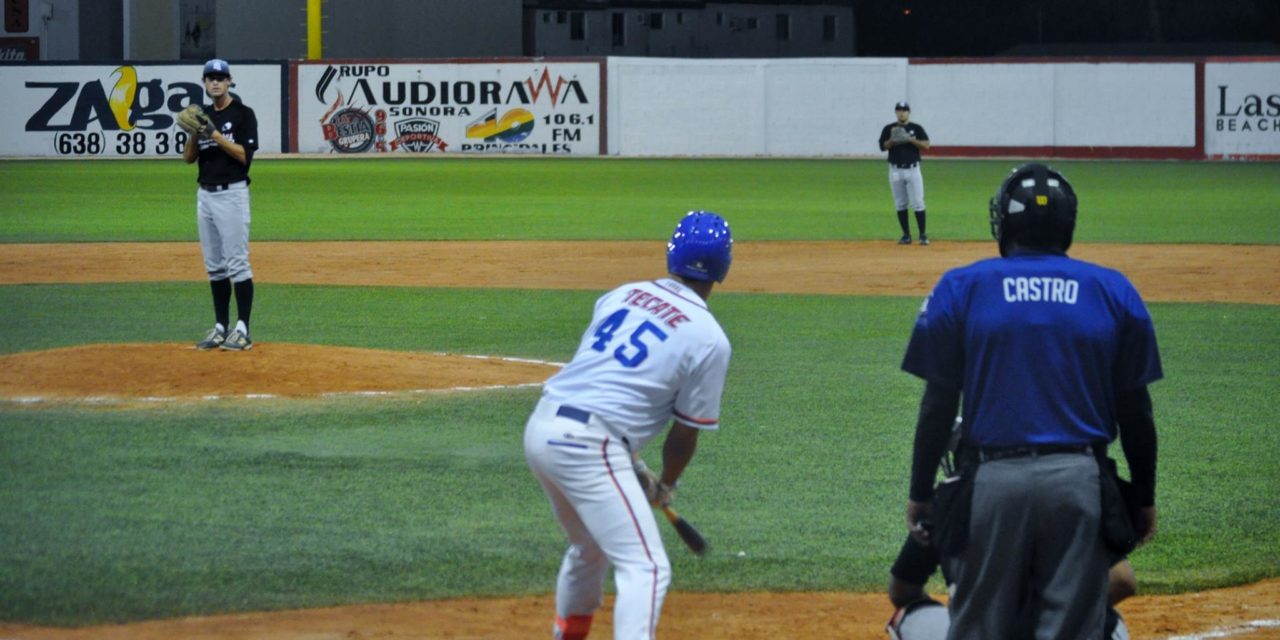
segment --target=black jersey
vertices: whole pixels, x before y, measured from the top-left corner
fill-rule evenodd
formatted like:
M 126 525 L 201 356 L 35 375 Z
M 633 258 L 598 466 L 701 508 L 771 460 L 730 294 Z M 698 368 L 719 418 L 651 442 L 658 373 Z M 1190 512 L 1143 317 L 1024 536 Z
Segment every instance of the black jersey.
M 921 158 L 920 149 L 913 144 L 897 144 L 888 150 L 888 163 L 896 165 L 909 165 L 919 162 Z M 909 122 L 901 126 L 907 129 L 912 138 L 927 141 L 929 138 L 923 127 L 913 122 Z M 884 143 L 890 139 L 892 127 L 900 125 L 896 121 L 884 126 L 880 135 L 879 148 L 884 149 Z
M 246 163 L 242 164 L 223 151 L 213 139 L 203 139 L 199 141 L 198 166 L 198 182 L 202 184 L 223 184 L 249 180 L 248 174 L 253 155 L 258 147 L 258 129 L 256 116 L 253 110 L 236 97 L 232 97 L 231 103 L 225 109 L 217 110 L 210 105 L 205 105 L 205 111 L 219 132 L 230 141 L 242 145 L 246 153 Z

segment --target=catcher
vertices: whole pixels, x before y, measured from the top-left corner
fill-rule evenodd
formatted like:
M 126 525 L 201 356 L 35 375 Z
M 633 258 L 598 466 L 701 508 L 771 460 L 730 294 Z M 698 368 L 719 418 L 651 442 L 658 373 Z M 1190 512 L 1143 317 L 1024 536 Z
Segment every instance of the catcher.
M 934 544 L 924 544 L 908 535 L 891 569 L 887 595 L 896 610 L 885 627 L 891 640 L 946 640 L 950 626 L 950 617 L 945 605 L 929 595 L 925 588 L 930 577 L 941 568 L 944 581 L 951 590 L 953 582 Z M 1137 593 L 1136 577 L 1132 566 L 1124 555 L 1113 555 L 1114 560 L 1108 575 L 1107 605 L 1103 640 L 1129 640 L 1128 628 L 1115 605 Z M 957 463 L 962 432 L 962 417 L 956 417 L 946 449 L 939 461 L 944 478 L 951 479 L 958 477 Z M 1031 636 L 1032 624 L 1028 621 L 1022 623 L 1021 635 Z
M 935 548 L 923 545 L 908 535 L 892 568 L 887 596 L 896 609 L 886 628 L 891 640 L 945 640 L 950 626 L 950 619 L 945 605 L 929 596 L 925 588 L 928 579 L 940 567 L 940 558 Z M 1136 577 L 1129 561 L 1123 557 L 1110 566 L 1103 640 L 1129 640 L 1130 636 L 1125 622 L 1115 605 L 1136 593 Z M 951 582 L 944 569 L 943 576 L 950 589 Z
M 178 114 L 177 123 L 190 137 L 183 151 L 183 159 L 188 165 L 199 161 L 197 201 L 197 223 L 203 258 L 211 287 L 214 311 L 214 326 L 195 347 L 202 350 L 218 349 L 242 352 L 252 347 L 249 328 L 254 292 L 248 245 L 250 220 L 249 169 L 258 144 L 257 120 L 254 111 L 229 91 L 232 85 L 229 65 L 225 60 L 215 59 L 205 63 L 203 74 L 204 89 L 212 101 L 211 107 L 193 104 Z M 237 321 L 233 329 L 229 320 L 230 302 L 234 291 L 237 310 Z

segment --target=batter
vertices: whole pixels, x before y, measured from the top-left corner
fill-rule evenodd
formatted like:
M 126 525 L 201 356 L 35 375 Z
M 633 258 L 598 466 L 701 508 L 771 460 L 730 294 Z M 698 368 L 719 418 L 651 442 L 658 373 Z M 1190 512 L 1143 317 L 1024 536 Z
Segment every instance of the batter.
M 672 572 L 653 513 L 646 505 L 669 505 L 676 483 L 694 455 L 699 433 L 719 427 L 720 403 L 731 350 L 728 339 L 705 304 L 715 284 L 724 280 L 730 265 L 732 241 L 728 225 L 718 214 L 698 211 L 682 218 L 667 247 L 669 278 L 625 284 L 597 299 L 592 320 L 570 364 L 546 382 L 542 398 L 527 423 L 524 438 L 526 457 L 570 542 L 557 579 L 554 639 L 581 640 L 588 636 L 594 612 L 601 606 L 607 569 L 613 565 L 617 594 L 614 612 L 614 640 L 652 640 Z M 637 459 L 639 451 L 667 428 L 660 478 Z
M 211 286 L 215 319 L 214 326 L 196 348 L 203 350 L 217 349 L 241 352 L 252 348 L 249 326 L 254 294 L 253 276 L 249 261 L 249 228 L 250 222 L 249 169 L 258 144 L 257 120 L 254 111 L 230 93 L 231 77 L 229 63 L 216 58 L 204 64 L 203 83 L 213 105 L 204 108 L 204 123 L 183 150 L 183 159 L 188 164 L 198 161 L 197 224 L 204 262 Z M 233 289 L 237 307 L 237 324 L 229 333 L 229 310 Z

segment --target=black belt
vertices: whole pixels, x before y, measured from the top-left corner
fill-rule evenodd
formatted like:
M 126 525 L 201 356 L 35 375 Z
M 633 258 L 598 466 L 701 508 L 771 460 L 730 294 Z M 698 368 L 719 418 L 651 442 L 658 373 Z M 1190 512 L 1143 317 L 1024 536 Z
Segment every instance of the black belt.
M 564 417 L 587 425 L 591 416 L 589 412 L 567 405 L 561 405 L 555 414 L 559 417 Z
M 1088 445 L 1036 445 L 1028 446 L 988 449 L 979 449 L 979 461 L 983 462 L 1004 459 L 1039 456 L 1056 454 L 1079 453 L 1092 453 L 1092 447 Z
M 920 163 L 916 162 L 914 163 L 904 164 L 890 163 L 895 167 L 901 169 L 908 169 L 916 167 Z
M 201 183 L 200 188 L 206 191 L 213 192 L 217 192 L 227 190 L 231 186 L 235 184 L 239 184 L 240 180 L 236 182 L 230 183 L 209 184 Z

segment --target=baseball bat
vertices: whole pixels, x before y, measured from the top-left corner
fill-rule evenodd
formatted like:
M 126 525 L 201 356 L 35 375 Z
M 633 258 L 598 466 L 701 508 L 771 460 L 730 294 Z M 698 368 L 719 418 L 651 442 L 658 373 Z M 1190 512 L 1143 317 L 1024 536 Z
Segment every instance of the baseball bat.
M 707 552 L 709 545 L 707 541 L 697 529 L 682 517 L 670 506 L 663 506 L 662 510 L 666 517 L 672 524 L 683 541 L 694 554 L 701 556 Z

